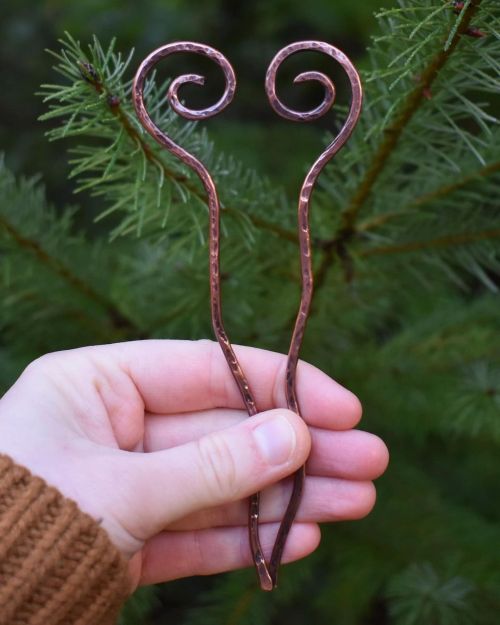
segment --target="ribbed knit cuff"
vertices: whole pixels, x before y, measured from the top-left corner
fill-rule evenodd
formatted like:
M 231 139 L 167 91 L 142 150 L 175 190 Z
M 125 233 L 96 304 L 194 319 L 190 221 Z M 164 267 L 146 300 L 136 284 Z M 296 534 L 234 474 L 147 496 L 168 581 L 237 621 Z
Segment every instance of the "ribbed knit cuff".
M 0 454 L 0 625 L 111 625 L 115 623 L 120 609 L 130 590 L 125 558 L 113 544 L 105 530 L 91 517 L 79 509 L 75 502 L 65 497 L 55 488 L 50 486 L 41 478 L 33 475 L 25 467 L 15 464 L 10 457 Z

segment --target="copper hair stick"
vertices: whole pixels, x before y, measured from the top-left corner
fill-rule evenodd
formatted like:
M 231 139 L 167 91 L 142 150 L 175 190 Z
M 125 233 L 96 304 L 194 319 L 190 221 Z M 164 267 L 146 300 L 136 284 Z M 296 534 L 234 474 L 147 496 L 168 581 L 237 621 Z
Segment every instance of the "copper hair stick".
M 220 256 L 220 204 L 214 181 L 205 166 L 194 156 L 170 139 L 152 120 L 145 106 L 144 97 L 145 78 L 160 60 L 174 53 L 187 52 L 195 53 L 209 58 L 219 65 L 223 72 L 225 80 L 225 90 L 219 101 L 213 106 L 199 110 L 193 110 L 186 107 L 180 102 L 178 94 L 179 87 L 187 83 L 204 84 L 204 77 L 196 74 L 183 75 L 173 80 L 168 89 L 167 98 L 174 111 L 183 117 L 193 120 L 207 119 L 221 112 L 233 99 L 236 87 L 236 79 L 233 68 L 228 61 L 220 52 L 209 46 L 191 42 L 176 42 L 162 46 L 147 56 L 138 69 L 133 83 L 132 94 L 135 109 L 140 122 L 150 135 L 162 146 L 196 172 L 200 179 L 208 196 L 209 210 L 209 268 L 211 311 L 213 330 L 237 385 L 249 416 L 255 415 L 257 411 L 256 403 L 247 380 L 233 350 L 224 326 L 221 305 Z M 260 496 L 258 492 L 250 498 L 249 511 L 249 536 L 253 560 L 259 577 L 262 590 L 272 590 L 273 585 L 261 548 L 258 530 Z
M 325 91 L 324 99 L 314 110 L 303 112 L 295 111 L 282 103 L 276 94 L 276 74 L 281 64 L 290 56 L 302 51 L 316 51 L 330 56 L 341 65 L 348 77 L 351 89 L 351 101 L 349 113 L 339 133 L 312 165 L 301 187 L 298 205 L 298 229 L 302 285 L 300 304 L 289 349 L 286 370 L 286 396 L 288 408 L 300 415 L 296 389 L 296 371 L 299 355 L 312 300 L 313 286 L 312 257 L 309 222 L 309 208 L 313 190 L 319 176 L 324 167 L 343 146 L 352 133 L 361 112 L 362 94 L 361 82 L 357 71 L 352 63 L 344 53 L 328 43 L 316 41 L 302 41 L 288 45 L 278 52 L 272 61 L 266 74 L 265 87 L 270 103 L 275 112 L 286 119 L 301 122 L 316 120 L 329 111 L 334 103 L 336 90 L 333 83 L 325 74 L 314 71 L 303 72 L 294 79 L 295 83 L 313 80 L 321 83 Z M 294 474 L 292 494 L 277 536 L 270 560 L 269 569 L 273 582 L 273 586 L 277 586 L 277 576 L 287 537 L 300 503 L 305 479 L 305 465 Z

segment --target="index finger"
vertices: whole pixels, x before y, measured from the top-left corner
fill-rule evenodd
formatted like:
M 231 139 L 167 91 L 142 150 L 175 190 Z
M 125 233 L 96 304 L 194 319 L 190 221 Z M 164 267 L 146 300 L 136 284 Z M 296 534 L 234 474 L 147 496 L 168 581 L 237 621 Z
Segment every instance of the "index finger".
M 148 412 L 162 414 L 185 412 L 215 408 L 245 408 L 243 401 L 219 345 L 213 341 L 157 340 L 145 340 L 103 346 L 95 348 L 113 352 L 121 367 L 127 371 L 141 396 Z M 297 394 L 303 417 L 312 425 L 337 429 L 349 429 L 356 425 L 361 417 L 361 404 L 355 395 L 317 368 L 300 360 L 297 371 Z M 286 406 L 285 381 L 286 355 L 251 347 L 235 345 L 234 349 L 255 398 L 258 410 L 262 411 Z

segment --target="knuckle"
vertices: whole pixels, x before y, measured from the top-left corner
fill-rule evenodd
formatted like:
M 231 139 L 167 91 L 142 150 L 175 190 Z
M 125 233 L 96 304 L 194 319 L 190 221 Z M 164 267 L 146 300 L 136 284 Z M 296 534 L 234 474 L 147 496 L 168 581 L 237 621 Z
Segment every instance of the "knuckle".
M 363 406 L 361 401 L 357 396 L 357 395 L 352 394 L 354 395 L 353 408 L 354 417 L 357 421 L 358 422 L 362 419 L 363 413 Z
M 22 373 L 23 379 L 27 379 L 38 378 L 36 377 L 47 375 L 58 359 L 56 351 L 52 353 L 48 353 L 40 356 L 28 364 Z
M 373 458 L 373 463 L 375 467 L 375 476 L 373 477 L 378 477 L 383 474 L 386 470 L 389 464 L 390 456 L 388 448 L 384 441 L 379 437 L 374 435 L 374 441 L 372 454 Z
M 198 444 L 198 449 L 201 462 L 201 472 L 204 477 L 210 498 L 216 503 L 234 500 L 238 498 L 238 485 L 236 460 L 227 440 L 219 434 L 215 434 L 199 439 Z
M 52 355 L 50 354 L 46 354 L 41 356 L 40 356 L 29 363 L 24 370 L 24 373 L 28 373 L 37 372 L 46 368 L 51 359 Z
M 231 376 L 228 376 L 229 371 L 226 363 L 224 359 L 221 360 L 222 352 L 218 343 L 208 339 L 200 339 L 198 342 L 203 345 L 207 352 L 207 357 L 206 361 L 207 365 L 208 394 L 217 406 L 228 406 L 230 394 L 227 383 Z

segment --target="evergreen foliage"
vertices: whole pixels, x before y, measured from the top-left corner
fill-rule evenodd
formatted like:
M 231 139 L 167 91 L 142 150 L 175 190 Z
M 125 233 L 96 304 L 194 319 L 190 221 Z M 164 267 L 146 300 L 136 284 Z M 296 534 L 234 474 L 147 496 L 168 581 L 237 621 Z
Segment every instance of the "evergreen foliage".
M 467 0 L 461 3 L 438 0 L 399 0 L 394 7 L 378 12 L 379 25 L 362 78 L 366 96 L 361 120 L 350 142 L 326 169 L 313 199 L 311 226 L 315 244 L 316 295 L 302 355 L 359 394 L 365 409 L 363 426 L 388 440 L 393 463 L 379 485 L 379 502 L 370 519 L 325 527 L 319 552 L 283 570 L 279 591 L 267 595 L 258 591 L 253 570 L 139 590 L 122 614 L 123 624 L 169 622 L 172 613 L 178 623 L 239 625 L 283 623 L 432 625 L 497 624 L 500 607 L 500 501 L 496 493 L 500 436 L 500 322 L 498 291 L 500 284 L 500 131 L 496 114 L 500 100 L 500 7 L 495 0 Z M 0 170 L 1 331 L 0 380 L 5 389 L 26 362 L 43 352 L 80 345 L 146 337 L 211 337 L 208 300 L 207 211 L 204 192 L 196 176 L 159 147 L 135 120 L 130 97 L 131 54 L 124 57 L 95 39 L 86 49 L 67 34 L 55 56 L 60 82 L 42 87 L 50 139 L 67 141 L 76 191 L 94 194 L 100 207 L 99 229 L 89 234 L 74 228 L 75 208 L 49 207 L 38 179 L 16 179 L 2 163 Z M 220 189 L 224 235 L 222 244 L 223 306 L 231 340 L 286 352 L 299 296 L 299 274 L 295 227 L 295 201 L 230 156 L 222 156 L 200 127 L 175 117 L 164 104 L 166 82 L 152 78 L 148 85 L 148 102 L 156 123 L 208 165 Z M 162 610 L 166 621 L 151 619 Z

